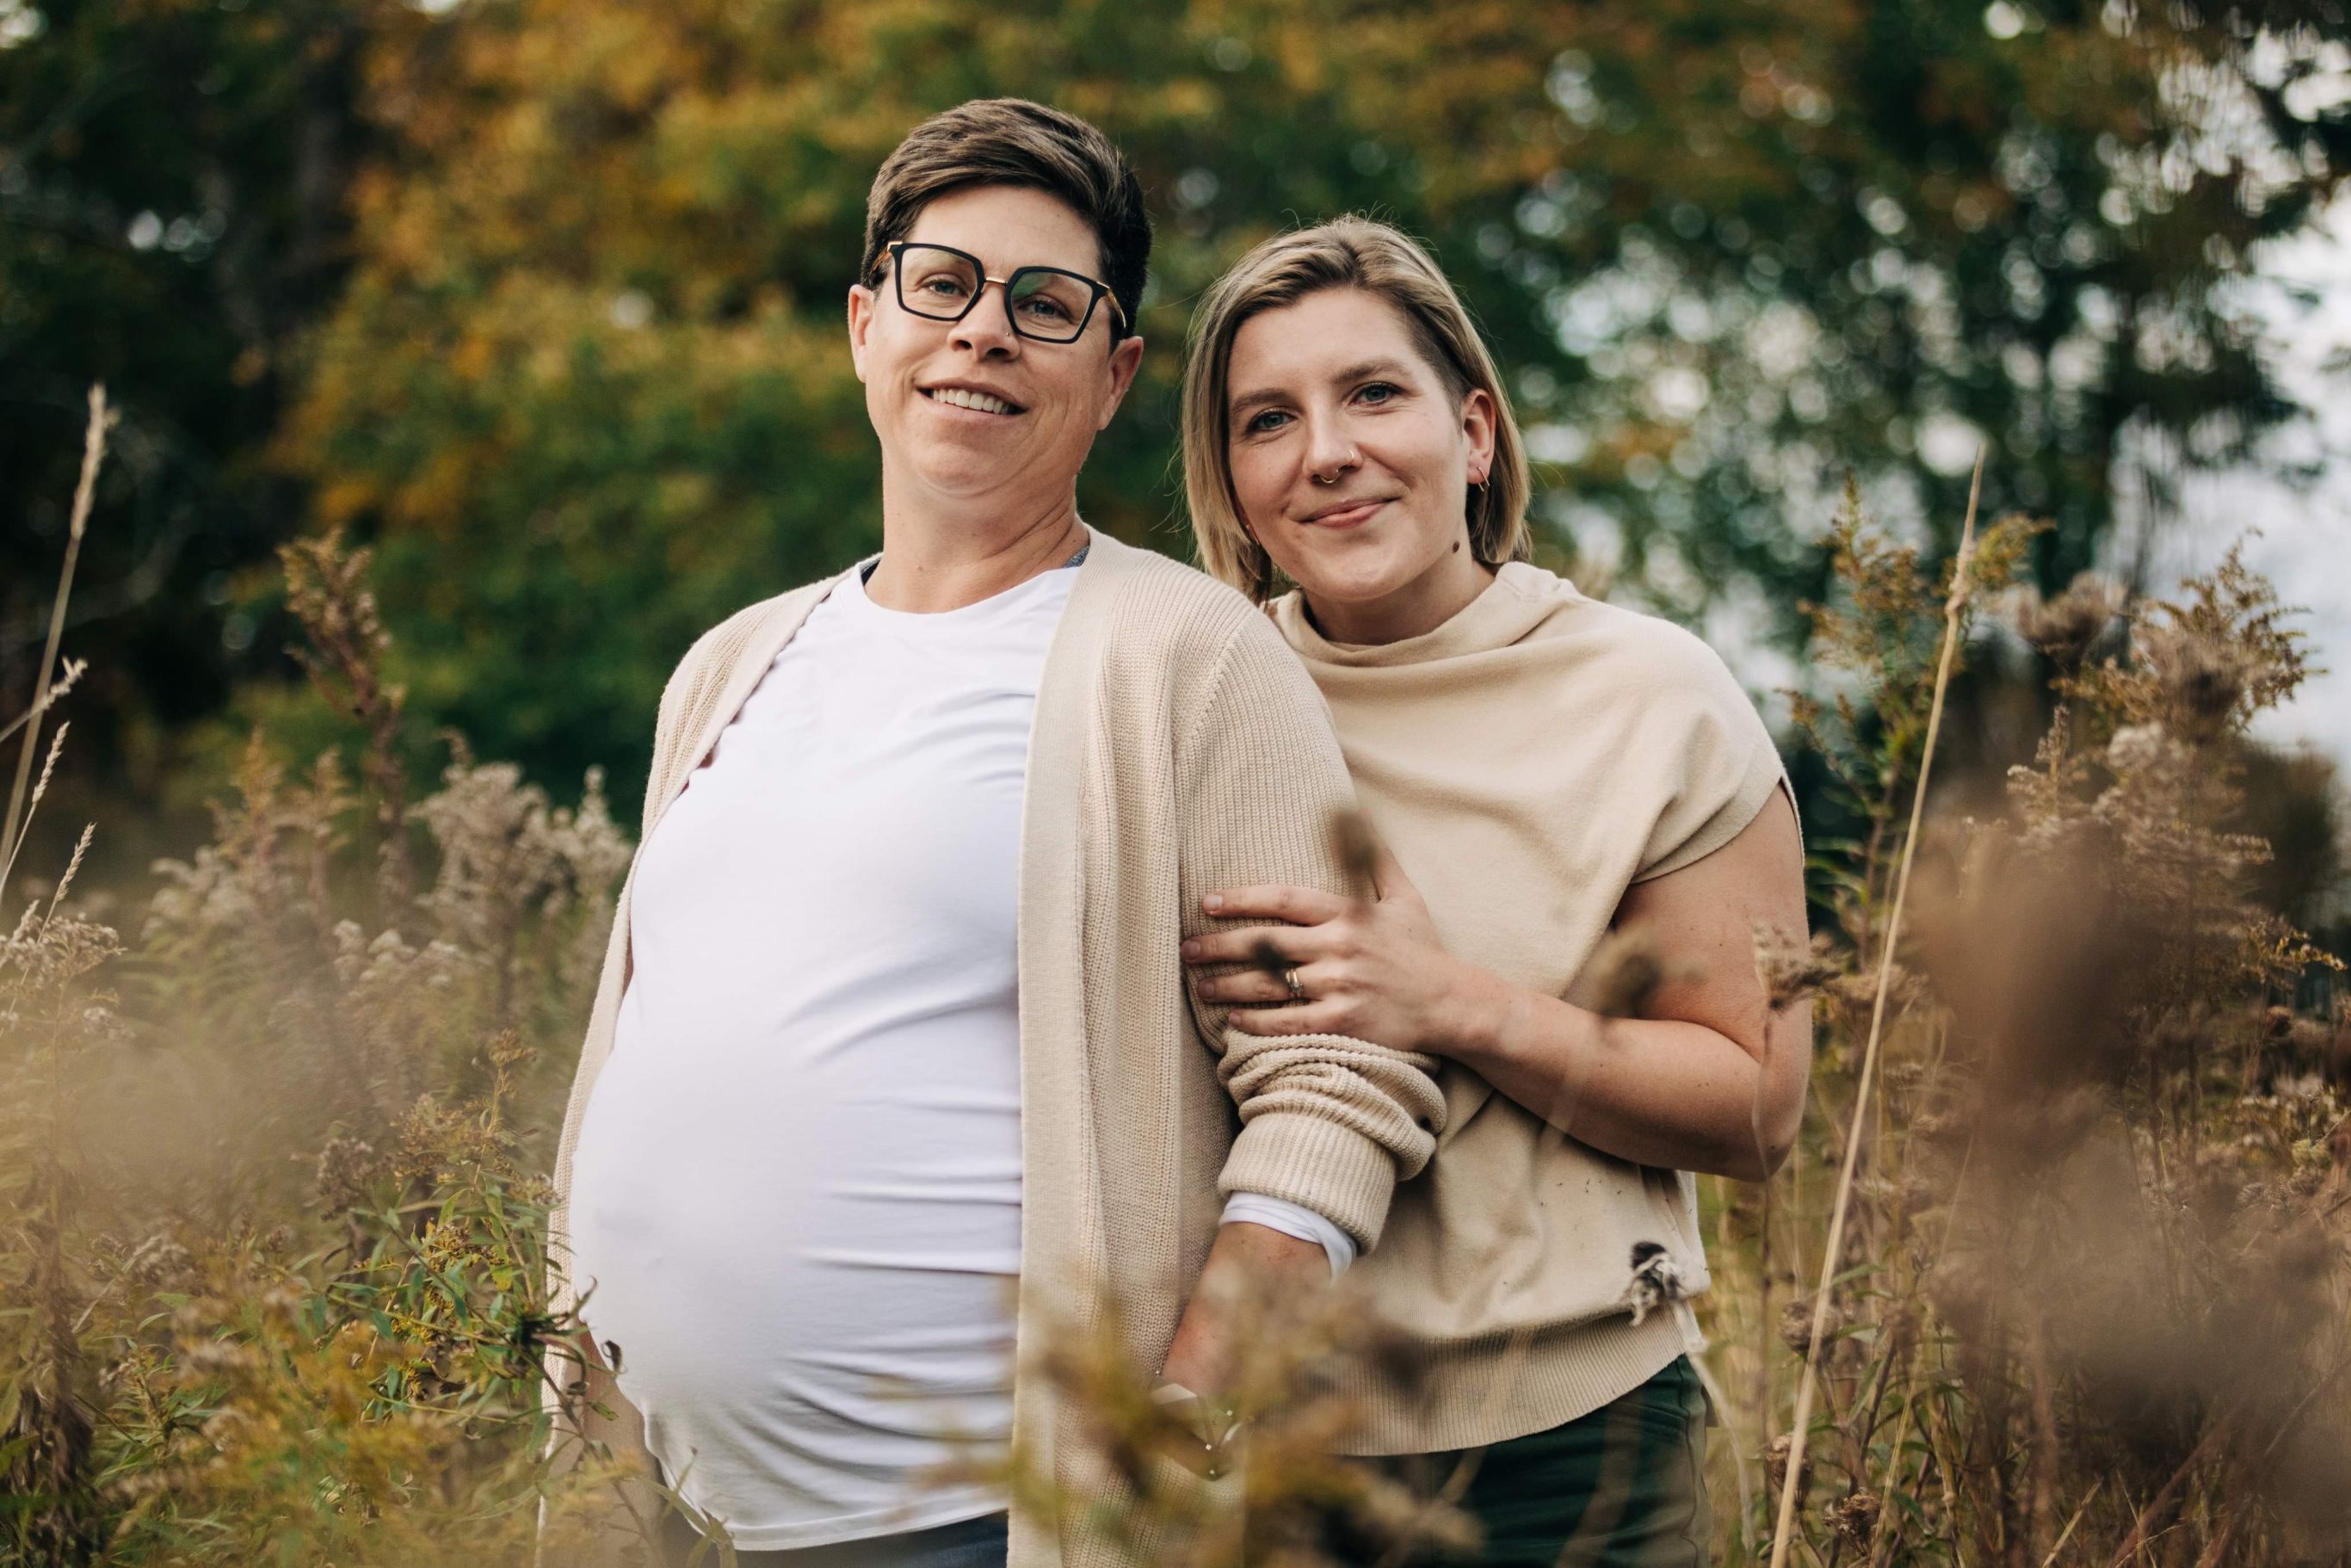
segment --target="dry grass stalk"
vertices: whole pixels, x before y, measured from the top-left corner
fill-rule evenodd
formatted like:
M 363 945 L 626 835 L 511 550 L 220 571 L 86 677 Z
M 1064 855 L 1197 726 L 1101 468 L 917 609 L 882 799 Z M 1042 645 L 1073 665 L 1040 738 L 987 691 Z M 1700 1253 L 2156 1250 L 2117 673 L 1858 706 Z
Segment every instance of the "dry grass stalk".
M 27 825 L 47 790 L 63 747 L 65 738 L 70 728 L 70 723 L 61 723 L 54 734 L 38 775 L 32 787 L 20 825 Z M 0 857 L 0 894 L 4 894 L 22 848 L 24 835 L 21 831 L 6 854 Z
M 1333 1385 L 1333 1374 L 1366 1360 L 1395 1365 L 1406 1354 L 1343 1285 L 1318 1297 L 1286 1297 L 1252 1281 L 1228 1280 L 1218 1307 L 1238 1329 L 1228 1391 L 1234 1406 L 1249 1416 L 1245 1458 L 1229 1483 L 1204 1488 L 1177 1456 L 1198 1440 L 1172 1426 L 1152 1397 L 1155 1381 L 1120 1333 L 1117 1311 L 1098 1298 L 1084 1318 L 1049 1326 L 1038 1372 L 1082 1441 L 1063 1446 L 1059 1469 L 1016 1455 L 955 1472 L 997 1484 L 1041 1518 L 1063 1518 L 1117 1561 L 1154 1568 L 1243 1568 L 1262 1563 L 1290 1568 L 1332 1568 L 1411 1559 L 1433 1548 L 1459 1552 L 1478 1543 L 1477 1526 L 1447 1499 L 1429 1500 L 1376 1465 L 1342 1457 L 1343 1439 L 1361 1423 L 1361 1406 Z M 1110 1511 L 1087 1508 L 1071 1495 L 1070 1479 L 1082 1469 L 1113 1479 L 1125 1500 Z
M 67 659 L 63 664 L 57 679 L 47 691 L 37 697 L 33 706 L 0 729 L 0 743 L 4 743 L 60 702 L 68 695 L 89 667 L 86 660 Z
M 1944 633 L 1909 821 L 1879 958 L 1875 998 L 1852 1119 L 1828 1229 L 1790 1438 L 1792 1452 L 1781 1487 L 1770 1568 L 1782 1568 L 1793 1538 L 1792 1524 L 1803 1468 L 1820 1357 L 1840 1257 L 1884 1025 L 1894 958 L 1924 815 L 1932 763 L 1969 590 L 1984 455 L 1980 449 L 1945 612 Z
M 0 1276 L 9 1287 L 19 1340 L 1 1359 L 0 1414 L 0 1493 L 10 1499 L 2 1539 L 33 1560 L 76 1564 L 95 1560 L 104 1542 L 92 1481 L 97 1469 L 99 1381 L 81 1338 L 89 1314 L 70 1222 L 66 1124 L 69 1057 L 77 1040 L 103 1027 L 105 1000 L 84 1001 L 81 982 L 119 951 L 110 930 L 59 915 L 64 897 L 78 873 L 92 835 L 84 830 L 42 917 L 36 900 L 0 945 L 0 1036 L 22 1030 L 38 1041 L 20 1061 L 0 1055 L 7 1116 L 0 1119 L 0 1152 L 21 1155 L 5 1188 L 15 1202 L 0 1229 Z M 84 666 L 74 663 L 53 683 L 64 619 L 113 415 L 99 385 L 89 394 L 90 416 L 61 573 L 31 706 L 7 734 L 26 731 L 7 811 L 0 821 L 0 909 L 34 812 L 48 789 L 70 725 L 57 726 L 35 782 L 30 770 L 41 717 L 78 678 Z
M 27 810 L 26 791 L 38 736 L 38 716 L 50 706 L 52 682 L 80 548 L 94 501 L 96 482 L 106 453 L 107 436 L 119 416 L 108 404 L 103 384 L 95 384 L 89 392 L 89 417 L 81 469 L 71 507 L 65 556 L 37 674 L 35 697 L 22 723 L 26 730 L 6 813 L 0 821 L 0 907 L 5 905 L 7 867 L 13 864 Z
M 382 663 L 392 645 L 367 578 L 371 554 L 368 549 L 347 550 L 340 528 L 321 538 L 287 544 L 279 552 L 288 588 L 288 605 L 303 628 L 308 643 L 290 650 L 322 697 L 360 724 L 365 735 L 362 775 L 374 794 L 378 836 L 379 898 L 387 918 L 397 919 L 412 891 L 406 830 L 406 775 L 399 755 L 406 691 L 382 679 Z

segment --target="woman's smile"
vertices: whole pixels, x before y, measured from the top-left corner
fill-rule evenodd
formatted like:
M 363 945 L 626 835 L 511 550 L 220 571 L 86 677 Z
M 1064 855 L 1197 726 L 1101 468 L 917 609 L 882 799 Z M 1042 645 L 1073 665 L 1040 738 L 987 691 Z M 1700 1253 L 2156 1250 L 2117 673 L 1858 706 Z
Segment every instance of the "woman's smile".
M 1019 416 L 1026 413 L 1026 409 L 999 393 L 967 386 L 942 384 L 916 389 L 924 398 L 938 406 L 996 419 Z
M 1395 497 L 1374 497 L 1332 504 L 1300 519 L 1301 524 L 1330 531 L 1343 531 L 1354 528 L 1367 522 L 1392 500 Z

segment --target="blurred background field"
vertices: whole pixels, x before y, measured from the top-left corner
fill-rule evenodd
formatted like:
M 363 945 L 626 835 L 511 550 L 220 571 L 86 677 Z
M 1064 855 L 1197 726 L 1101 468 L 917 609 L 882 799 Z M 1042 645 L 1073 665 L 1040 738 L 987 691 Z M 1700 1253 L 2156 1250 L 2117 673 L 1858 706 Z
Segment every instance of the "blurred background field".
M 71 731 L 5 885 L 8 1226 L 0 1267 L 0 1562 L 489 1562 L 515 1549 L 534 1490 L 535 1186 L 577 1035 L 580 976 L 634 821 L 660 682 L 702 627 L 878 544 L 878 467 L 840 324 L 872 171 L 923 114 L 978 94 L 1032 95 L 1095 119 L 1136 159 L 1159 226 L 1142 382 L 1081 481 L 1090 521 L 1186 556 L 1173 455 L 1184 325 L 1199 289 L 1258 237 L 1343 210 L 1376 211 L 1427 239 L 1481 318 L 1531 432 L 1544 563 L 1708 634 L 1782 727 L 1813 845 L 1824 1020 L 1818 1113 L 1771 1191 L 1708 1187 L 1721 1286 L 1705 1311 L 1735 1422 L 1717 1441 L 1720 1549 L 1735 1560 L 1771 1531 L 1738 1484 L 1789 1425 L 1794 1376 L 1779 1315 L 1812 1300 L 1837 1164 L 1856 1118 L 1873 1129 L 1842 1273 L 1799 1562 L 2326 1562 L 2342 1384 L 2351 1030 L 2331 956 L 2351 954 L 2339 759 L 2351 749 L 2350 599 L 2351 216 L 2351 8 L 2331 4 L 1578 3 L 975 5 L 955 0 L 0 0 L 0 723 L 34 697 L 96 381 L 118 412 L 63 625 Z M 1986 517 L 2029 517 L 1983 584 L 1936 766 L 1923 949 L 1905 952 L 1881 1096 L 1856 1101 L 1868 998 L 1908 807 L 1944 581 L 1980 447 Z M 2241 575 L 2160 607 L 2252 530 L 2242 557 L 2311 615 L 2278 617 Z M 1957 1295 L 1929 1286 L 1951 1249 L 2002 1229 L 2023 1243 Z M 1980 822 L 2069 871 L 2045 888 L 1972 835 Z M 2032 923 L 2054 909 L 2124 936 L 2084 948 Z M 2063 1279 L 2085 1213 L 2116 1249 Z M 2144 1343 L 2094 1307 L 2160 1300 Z M 2047 936 L 2038 953 L 1962 939 L 1990 923 Z

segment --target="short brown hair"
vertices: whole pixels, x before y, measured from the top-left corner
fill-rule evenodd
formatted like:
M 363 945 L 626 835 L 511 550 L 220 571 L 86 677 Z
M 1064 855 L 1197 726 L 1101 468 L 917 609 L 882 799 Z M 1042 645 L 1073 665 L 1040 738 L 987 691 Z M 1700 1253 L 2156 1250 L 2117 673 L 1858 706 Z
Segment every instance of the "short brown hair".
M 1400 312 L 1423 356 L 1458 404 L 1472 390 L 1483 390 L 1495 402 L 1495 453 L 1488 481 L 1471 491 L 1467 517 L 1471 549 L 1487 566 L 1529 558 L 1531 543 L 1525 517 L 1531 485 L 1522 441 L 1499 372 L 1465 306 L 1429 253 L 1390 225 L 1351 215 L 1262 242 L 1211 287 L 1193 319 L 1183 394 L 1182 434 L 1188 507 L 1202 564 L 1212 575 L 1262 601 L 1276 585 L 1273 563 L 1244 525 L 1231 476 L 1228 429 L 1228 367 L 1232 345 L 1242 325 L 1258 313 L 1292 304 L 1324 288 L 1354 287 L 1377 295 Z
M 882 166 L 869 193 L 860 278 L 869 285 L 878 281 L 889 244 L 905 238 L 928 203 L 959 189 L 993 185 L 1038 189 L 1068 204 L 1096 233 L 1102 276 L 1130 331 L 1136 321 L 1147 273 L 1152 231 L 1140 183 L 1124 157 L 1102 132 L 1082 119 L 1031 101 L 1008 98 L 971 100 L 925 120 L 905 137 Z

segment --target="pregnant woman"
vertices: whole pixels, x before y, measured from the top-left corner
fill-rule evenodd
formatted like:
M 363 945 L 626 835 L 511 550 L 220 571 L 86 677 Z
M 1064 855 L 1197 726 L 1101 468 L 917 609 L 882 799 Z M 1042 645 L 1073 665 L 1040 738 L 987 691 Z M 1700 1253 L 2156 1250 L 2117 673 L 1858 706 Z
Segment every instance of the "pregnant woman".
M 1185 395 L 1186 475 L 1199 550 L 1209 570 L 1262 602 L 1327 699 L 1364 810 L 1386 850 L 1376 903 L 1265 883 L 1209 892 L 1205 912 L 1258 924 L 1185 941 L 1187 961 L 1224 963 L 1271 946 L 1281 960 L 1205 982 L 1241 1030 L 1273 1036 L 1344 1034 L 1441 1058 L 1447 1121 L 1426 1176 L 1398 1189 L 1384 1239 L 1349 1281 L 1412 1346 L 1423 1375 L 1408 1384 L 1366 1366 L 1355 1389 L 1370 1414 L 1353 1448 L 1438 1488 L 1478 1449 L 1461 1500 L 1486 1530 L 1479 1563 L 1696 1564 L 1707 1560 L 1702 1394 L 1688 1355 L 1700 1343 L 1686 1298 L 1707 1284 L 1692 1172 L 1763 1180 L 1785 1155 L 1802 1114 L 1811 1053 L 1808 1009 L 1771 1010 L 1752 958 L 1758 924 L 1801 935 L 1805 922 L 1798 824 L 1772 740 L 1735 679 L 1705 643 L 1666 622 L 1600 602 L 1528 560 L 1528 471 L 1505 392 L 1462 304 L 1427 254 L 1387 225 L 1346 218 L 1266 242 L 1212 288 L 1196 318 Z M 1604 1019 L 1579 987 L 1605 937 L 1638 928 L 1667 976 L 1631 1019 Z
M 1227 1273 L 1313 1292 L 1378 1238 L 1395 1186 L 1426 1161 L 1443 1108 L 1426 1060 L 1350 1040 L 1279 1040 L 1238 1030 L 1187 996 L 1176 944 L 1211 927 L 1199 895 L 1237 880 L 1343 883 L 1321 822 L 1349 794 L 1343 762 L 1310 681 L 1249 603 L 1186 567 L 1092 532 L 1077 515 L 1076 476 L 1134 377 L 1150 233 L 1136 177 L 1098 130 L 1035 103 L 968 103 L 918 126 L 880 171 L 848 306 L 849 346 L 881 454 L 883 548 L 877 559 L 740 612 L 695 645 L 661 703 L 643 843 L 623 894 L 559 1152 L 550 1249 L 592 1335 L 588 1395 L 620 1419 L 580 1435 L 643 1446 L 696 1523 L 670 1530 L 672 1557 L 715 1562 L 721 1525 L 740 1563 L 777 1568 L 1085 1568 L 1109 1561 L 1091 1525 L 1120 1498 L 1036 1367 L 1052 1338 L 1107 1305 L 1133 1365 L 1189 1388 L 1234 1332 L 1214 1306 Z M 955 1460 L 998 1461 L 1010 1447 L 1060 1481 L 1061 1515 L 1012 1503 L 1000 1485 L 938 1480 Z

